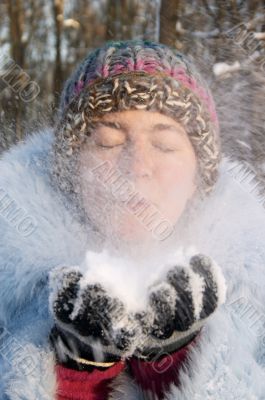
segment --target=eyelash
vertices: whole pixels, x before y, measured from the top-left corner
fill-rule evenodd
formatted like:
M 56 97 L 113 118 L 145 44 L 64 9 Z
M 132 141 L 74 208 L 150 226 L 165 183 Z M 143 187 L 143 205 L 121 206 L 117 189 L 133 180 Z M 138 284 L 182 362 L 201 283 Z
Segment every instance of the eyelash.
M 98 147 L 100 147 L 104 149 L 104 150 L 111 149 L 115 148 L 116 147 L 122 146 L 124 144 L 120 144 L 112 146 L 106 146 L 98 144 Z
M 154 147 L 159 149 L 159 150 L 163 152 L 168 153 L 176 151 L 176 149 L 170 149 L 164 148 L 160 146 L 156 145 L 153 144 Z
M 156 145 L 153 144 L 154 147 L 165 153 L 169 153 L 174 152 L 177 150 L 175 149 L 170 149 L 164 148 L 160 146 Z M 99 147 L 105 150 L 108 150 L 116 148 L 120 146 L 123 146 L 123 143 L 120 144 L 119 144 L 112 146 L 107 146 L 99 144 L 98 143 L 98 147 Z

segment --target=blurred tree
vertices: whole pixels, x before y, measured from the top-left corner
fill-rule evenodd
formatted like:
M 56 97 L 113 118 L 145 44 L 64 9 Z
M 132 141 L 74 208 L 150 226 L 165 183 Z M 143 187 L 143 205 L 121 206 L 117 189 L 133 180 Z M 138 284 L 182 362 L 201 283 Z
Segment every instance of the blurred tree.
M 7 7 L 9 19 L 9 29 L 10 35 L 11 51 L 10 51 L 12 59 L 18 64 L 19 68 L 24 69 L 25 65 L 25 50 L 27 43 L 23 40 L 24 26 L 25 28 L 24 17 L 24 11 L 23 4 L 22 0 L 11 0 L 7 2 Z M 20 100 L 18 96 L 14 96 L 13 108 L 14 114 L 15 126 L 17 138 L 20 139 L 22 138 L 22 133 L 21 120 L 23 113 L 23 105 Z M 18 70 L 13 67 L 9 74 L 9 78 L 8 78 L 11 82 L 17 79 Z
M 11 56 L 20 66 L 22 68 L 24 67 L 25 55 L 25 48 L 27 43 L 23 39 L 23 34 L 25 25 L 24 22 L 24 11 L 23 4 L 22 0 L 11 0 L 7 2 L 7 7 L 9 18 L 10 41 L 11 43 Z
M 177 44 L 177 40 L 179 40 L 179 34 L 176 29 L 176 25 L 179 20 L 180 16 L 180 10 L 182 6 L 182 0 L 161 0 L 160 17 L 160 39 L 159 37 L 160 42 L 175 48 Z
M 138 13 L 138 2 L 131 0 L 107 0 L 106 13 L 106 28 L 105 39 L 108 40 L 129 39 L 133 38 L 134 32 L 133 28 L 135 19 Z
M 61 46 L 63 29 L 64 17 L 64 0 L 52 0 L 53 12 L 54 23 L 55 29 L 55 51 L 56 51 L 54 71 L 53 86 L 53 94 L 55 98 L 56 102 L 60 93 L 63 77 L 63 73 L 61 53 Z

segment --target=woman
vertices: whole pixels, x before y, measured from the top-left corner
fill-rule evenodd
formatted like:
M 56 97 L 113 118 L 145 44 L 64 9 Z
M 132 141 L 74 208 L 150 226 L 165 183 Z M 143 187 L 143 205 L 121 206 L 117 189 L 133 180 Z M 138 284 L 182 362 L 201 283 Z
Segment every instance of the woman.
M 172 399 L 206 399 L 263 398 L 265 390 L 261 323 L 264 311 L 264 210 L 254 193 L 250 193 L 235 179 L 240 172 L 221 153 L 217 116 L 210 93 L 194 66 L 183 56 L 159 43 L 138 40 L 108 43 L 88 55 L 65 84 L 56 127 L 37 133 L 5 154 L 1 161 L 1 245 L 0 249 L 1 281 L 1 363 L 1 388 L 4 400 L 25 399 Z M 249 322 L 248 309 L 253 317 Z

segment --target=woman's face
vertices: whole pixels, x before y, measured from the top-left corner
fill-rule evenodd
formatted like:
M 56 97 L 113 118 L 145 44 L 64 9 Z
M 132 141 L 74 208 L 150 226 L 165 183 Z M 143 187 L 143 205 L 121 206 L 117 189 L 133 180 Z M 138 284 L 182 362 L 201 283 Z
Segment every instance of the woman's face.
M 103 232 L 111 229 L 113 233 L 127 240 L 140 239 L 149 235 L 151 231 L 144 224 L 140 217 L 140 212 L 133 212 L 128 207 L 129 202 L 125 201 L 117 203 L 113 188 L 115 178 L 117 190 L 117 178 L 120 182 L 126 182 L 125 187 L 130 186 L 131 193 L 137 195 L 133 199 L 143 199 L 159 212 L 160 217 L 174 226 L 183 212 L 187 202 L 193 195 L 196 189 L 195 178 L 197 165 L 195 153 L 186 132 L 182 126 L 171 118 L 158 112 L 139 110 L 130 110 L 106 114 L 100 121 L 96 123 L 92 133 L 80 154 L 80 164 L 81 190 L 82 200 L 87 213 Z M 138 206 L 142 205 L 145 201 L 141 200 Z M 111 201 L 110 196 L 114 197 Z

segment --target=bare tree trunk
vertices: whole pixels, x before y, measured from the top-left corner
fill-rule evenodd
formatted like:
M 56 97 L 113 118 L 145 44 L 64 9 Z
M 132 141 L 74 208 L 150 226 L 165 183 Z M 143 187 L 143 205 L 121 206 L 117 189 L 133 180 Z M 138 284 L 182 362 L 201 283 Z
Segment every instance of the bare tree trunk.
M 117 36 L 117 9 L 119 6 L 119 4 L 117 6 L 117 1 L 108 0 L 107 5 L 106 14 L 107 12 L 106 30 L 105 39 L 107 40 L 118 39 Z
M 25 65 L 25 44 L 22 39 L 23 35 L 24 27 L 24 13 L 23 4 L 22 0 L 9 0 L 7 3 L 7 8 L 9 19 L 9 28 L 11 47 L 11 56 L 21 69 L 24 69 Z M 22 137 L 22 132 L 21 121 L 23 112 L 22 111 L 23 104 L 20 99 L 15 97 L 14 106 L 14 115 L 16 135 L 19 141 Z M 16 77 L 17 72 L 14 68 L 14 80 Z
M 9 0 L 7 3 L 9 18 L 9 25 L 11 44 L 11 56 L 19 65 L 22 69 L 24 67 L 25 55 L 25 47 L 22 38 L 24 27 L 24 15 L 23 4 L 21 0 Z
M 179 19 L 179 13 L 181 2 L 181 0 L 162 0 L 160 10 L 160 33 L 159 42 L 163 43 L 172 47 L 176 47 L 176 40 L 179 39 L 179 35 L 176 29 L 176 24 Z
M 138 8 L 137 3 L 133 0 L 118 0 L 114 1 L 112 0 L 108 0 L 107 5 L 106 11 L 107 15 L 106 27 L 106 31 L 105 40 L 119 40 L 132 39 L 134 35 L 133 29 L 134 25 L 135 18 L 137 15 L 137 10 Z
M 63 73 L 61 55 L 61 45 L 63 26 L 63 16 L 64 4 L 64 0 L 53 0 L 53 12 L 55 28 L 55 43 L 56 55 L 54 73 L 53 84 L 53 88 L 55 100 L 57 100 L 61 91 L 61 89 L 63 78 Z
M 148 1 L 146 8 L 146 14 L 144 23 L 142 25 L 142 31 L 143 31 L 142 35 L 143 39 L 146 39 L 150 40 L 159 41 L 160 33 L 160 0 L 154 0 L 152 1 Z

